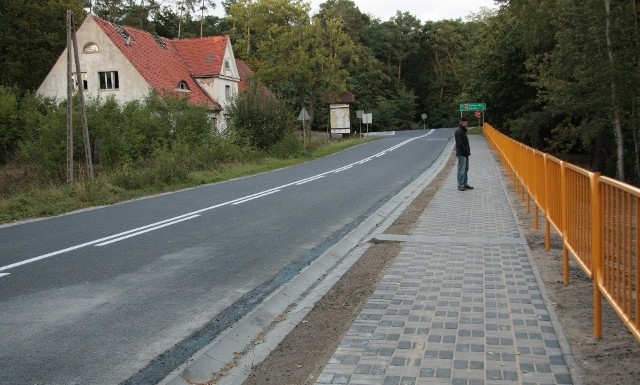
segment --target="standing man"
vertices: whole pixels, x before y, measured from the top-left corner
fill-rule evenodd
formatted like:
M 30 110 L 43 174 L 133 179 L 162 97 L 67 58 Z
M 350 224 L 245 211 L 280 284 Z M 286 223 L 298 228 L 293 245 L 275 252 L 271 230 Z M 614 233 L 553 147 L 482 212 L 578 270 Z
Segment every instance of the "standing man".
M 468 121 L 465 117 L 461 117 L 459 127 L 455 132 L 456 154 L 458 159 L 457 178 L 458 190 L 463 191 L 473 189 L 473 187 L 468 184 L 468 176 L 470 149 L 467 133 Z

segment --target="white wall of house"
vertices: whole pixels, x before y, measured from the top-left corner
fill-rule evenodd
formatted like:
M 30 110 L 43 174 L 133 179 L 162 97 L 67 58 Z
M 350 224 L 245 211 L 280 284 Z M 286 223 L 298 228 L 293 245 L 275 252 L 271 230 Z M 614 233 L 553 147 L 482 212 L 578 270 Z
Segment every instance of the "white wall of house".
M 210 97 L 218 102 L 225 111 L 230 102 L 239 93 L 239 81 L 240 79 L 235 59 L 230 42 L 225 49 L 225 56 L 223 60 L 223 65 L 219 77 L 195 78 L 196 81 Z M 225 131 L 227 125 L 226 118 L 224 112 L 216 113 L 216 126 L 219 132 Z
M 87 18 L 76 33 L 77 37 L 81 71 L 86 79 L 87 89 L 84 97 L 91 98 L 99 98 L 103 100 L 111 95 L 120 103 L 146 98 L 151 90 L 150 86 L 96 23 L 92 18 Z M 38 94 L 60 100 L 66 99 L 67 81 L 67 53 L 66 48 L 37 91 Z M 117 71 L 118 81 L 118 89 L 100 89 L 100 73 L 108 73 Z M 94 43 L 98 50 L 97 52 L 83 52 L 83 48 L 89 43 Z M 75 62 L 73 58 L 72 71 L 76 73 Z M 115 76 L 111 74 L 102 76 Z

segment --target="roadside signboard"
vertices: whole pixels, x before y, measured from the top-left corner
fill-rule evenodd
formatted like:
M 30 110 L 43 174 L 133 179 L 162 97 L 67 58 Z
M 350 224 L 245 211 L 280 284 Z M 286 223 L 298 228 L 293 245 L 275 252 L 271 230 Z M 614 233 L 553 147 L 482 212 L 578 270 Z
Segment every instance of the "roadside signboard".
M 460 106 L 460 110 L 461 112 L 466 111 L 486 111 L 486 103 L 461 103 Z
M 367 133 L 369 133 L 369 124 L 372 124 L 372 113 L 364 113 L 363 115 L 362 122 L 367 125 Z
M 351 132 L 350 123 L 350 112 L 348 104 L 330 104 L 330 116 L 331 134 L 348 134 Z

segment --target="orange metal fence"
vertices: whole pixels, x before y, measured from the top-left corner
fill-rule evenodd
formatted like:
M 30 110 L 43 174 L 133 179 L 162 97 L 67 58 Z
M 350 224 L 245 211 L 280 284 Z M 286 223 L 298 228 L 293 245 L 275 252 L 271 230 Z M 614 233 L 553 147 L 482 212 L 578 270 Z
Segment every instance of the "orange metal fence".
M 551 228 L 555 229 L 563 239 L 564 283 L 569 284 L 569 257 L 573 257 L 580 267 L 594 282 L 594 334 L 597 339 L 602 337 L 601 309 L 603 297 L 608 301 L 635 337 L 640 341 L 640 226 L 640 189 L 584 169 L 524 145 L 504 135 L 485 122 L 484 133 L 490 145 L 495 151 L 522 201 L 526 201 L 528 213 L 532 199 L 534 206 L 534 228 L 538 228 L 539 210 L 543 212 L 545 219 L 546 248 L 550 249 Z

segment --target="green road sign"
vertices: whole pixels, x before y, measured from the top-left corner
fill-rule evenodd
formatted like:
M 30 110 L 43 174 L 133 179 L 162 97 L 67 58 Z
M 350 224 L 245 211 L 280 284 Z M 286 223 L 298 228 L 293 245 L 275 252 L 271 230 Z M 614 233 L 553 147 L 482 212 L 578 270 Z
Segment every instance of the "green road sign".
M 484 103 L 464 103 L 460 104 L 460 111 L 486 111 L 486 104 Z

